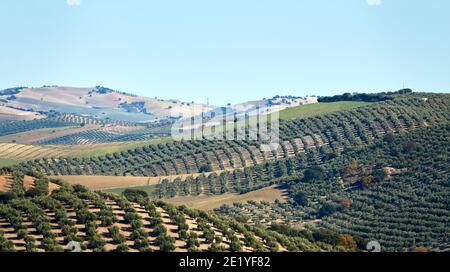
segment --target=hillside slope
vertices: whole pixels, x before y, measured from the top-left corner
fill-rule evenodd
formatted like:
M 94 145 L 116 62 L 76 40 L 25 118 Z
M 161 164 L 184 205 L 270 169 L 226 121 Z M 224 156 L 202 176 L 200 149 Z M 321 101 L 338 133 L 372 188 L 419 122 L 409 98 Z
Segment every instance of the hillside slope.
M 450 206 L 449 157 L 450 147 L 448 139 L 450 123 L 441 125 L 420 129 L 394 137 L 390 135 L 368 147 L 354 149 L 341 157 L 324 164 L 319 168 L 298 169 L 298 174 L 285 179 L 283 183 L 289 185 L 291 203 L 263 204 L 251 203 L 241 206 L 225 206 L 217 210 L 223 215 L 245 217 L 250 222 L 279 222 L 301 228 L 320 228 L 342 232 L 379 242 L 386 251 L 409 251 L 419 246 L 438 251 L 450 248 Z
M 139 196 L 145 192 L 133 190 L 123 190 L 128 199 L 107 193 L 93 193 L 81 186 L 72 187 L 60 182 L 55 182 L 63 188 L 54 192 L 49 198 L 60 202 L 71 215 L 75 233 L 89 251 L 104 250 L 188 250 L 187 243 L 196 245 L 191 250 L 256 250 L 328 251 L 365 249 L 368 240 L 378 241 L 387 251 L 406 251 L 422 249 L 441 251 L 449 248 L 450 188 L 448 173 L 450 95 L 444 94 L 407 94 L 352 109 L 317 115 L 280 122 L 281 142 L 279 149 L 266 153 L 259 149 L 261 142 L 246 140 L 222 141 L 173 141 L 143 146 L 110 154 L 88 158 L 41 158 L 20 164 L 19 169 L 27 174 L 39 172 L 55 175 L 73 175 L 74 180 L 84 178 L 76 175 L 103 175 L 106 182 L 108 175 L 116 175 L 116 181 L 127 187 L 127 179 L 120 176 L 138 176 L 149 184 L 149 176 L 155 181 L 146 190 L 154 200 Z M 289 196 L 286 201 L 258 202 L 254 201 L 224 206 L 217 210 L 223 217 L 218 217 L 213 213 L 200 213 L 184 208 L 175 208 L 154 199 L 206 199 L 210 196 L 238 195 L 270 187 L 276 183 L 288 188 Z M 36 189 L 32 195 L 22 188 L 20 180 L 6 187 L 14 193 L 2 195 L 4 216 L 11 216 L 7 211 L 11 208 L 27 213 L 36 195 Z M 197 228 L 209 233 L 202 223 L 198 223 L 200 217 L 210 223 L 214 233 L 221 237 L 217 243 L 208 238 L 209 234 L 196 235 L 212 243 L 200 246 L 191 235 L 185 236 L 183 221 L 197 220 Z M 131 228 L 120 224 L 144 226 L 149 234 L 149 247 L 136 245 L 136 233 L 129 234 Z M 176 231 L 155 231 L 154 209 L 161 214 L 167 214 L 169 219 L 161 223 L 168 230 L 173 223 L 179 227 Z M 109 214 L 109 205 L 118 218 L 118 225 L 107 230 L 99 228 L 105 214 Z M 48 243 L 55 247 L 54 236 L 47 231 L 48 239 L 38 245 L 44 251 Z M 139 212 L 149 212 L 150 220 L 140 216 Z M 58 241 L 56 247 L 48 250 L 58 250 L 64 242 Z M 232 228 L 237 239 L 227 233 L 228 228 Z M 6 231 L 3 242 L 10 245 Z M 15 238 L 8 237 L 22 250 Z M 139 219 L 145 223 L 133 222 L 131 218 Z M 125 215 L 134 211 L 139 215 Z M 14 216 L 8 222 L 17 222 Z M 88 177 L 94 183 L 96 178 Z M 4 223 L 6 230 L 12 230 Z M 27 221 L 26 226 L 34 224 Z
M 343 154 L 348 150 L 356 146 L 366 146 L 383 137 L 387 134 L 398 134 L 419 128 L 449 122 L 450 100 L 450 95 L 417 94 L 404 96 L 390 101 L 374 103 L 364 107 L 328 114 L 280 122 L 280 146 L 277 151 L 265 152 L 260 150 L 261 142 L 248 140 L 230 141 L 176 141 L 157 145 L 141 147 L 108 155 L 82 159 L 64 158 L 46 158 L 25 163 L 20 166 L 26 171 L 41 171 L 49 175 L 114 175 L 121 176 L 125 175 L 144 176 L 167 176 L 224 170 L 263 167 L 268 163 L 284 159 L 302 160 L 308 165 L 319 164 Z
M 60 182 L 60 188 L 47 196 L 44 177 L 38 178 L 39 184 L 32 194 L 24 188 L 21 174 L 14 171 L 13 186 L 10 193 L 0 194 L 0 252 L 16 251 L 23 252 L 49 252 L 69 250 L 66 246 L 71 242 L 79 242 L 81 251 L 116 251 L 120 252 L 153 251 L 259 251 L 343 251 L 344 247 L 331 246 L 321 242 L 312 242 L 302 237 L 288 237 L 273 231 L 240 223 L 234 220 L 224 219 L 212 213 L 200 212 L 182 207 L 176 207 L 160 202 L 151 202 L 139 192 L 129 192 L 126 197 L 110 194 L 93 192 L 81 186 L 73 187 Z

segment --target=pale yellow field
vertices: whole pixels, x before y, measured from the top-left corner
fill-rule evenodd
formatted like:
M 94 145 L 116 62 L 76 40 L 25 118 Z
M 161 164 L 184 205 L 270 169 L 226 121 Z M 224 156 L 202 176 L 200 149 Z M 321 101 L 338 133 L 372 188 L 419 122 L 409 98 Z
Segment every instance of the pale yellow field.
M 117 188 L 138 186 L 158 184 L 160 178 L 136 177 L 110 176 L 53 176 L 49 178 L 55 179 L 59 179 L 71 184 L 77 184 L 82 185 L 89 188 L 93 190 L 99 190 Z
M 242 195 L 238 194 L 227 193 L 222 195 L 200 196 L 189 196 L 164 199 L 164 201 L 175 205 L 185 205 L 190 208 L 198 209 L 203 210 L 212 210 L 220 207 L 225 204 L 230 205 L 234 203 L 243 203 L 251 200 L 259 202 L 262 201 L 273 202 L 278 199 L 282 202 L 286 202 L 286 194 L 285 190 L 281 189 L 276 186 L 269 187 L 247 193 Z
M 166 179 L 170 182 L 174 181 L 176 178 L 180 178 L 183 180 L 190 176 L 195 178 L 202 174 L 196 173 L 198 174 L 189 174 L 168 176 L 154 177 L 142 177 L 120 176 L 75 176 L 77 175 L 69 176 L 53 176 L 50 178 L 56 179 L 60 179 L 67 182 L 71 184 L 77 184 L 82 185 L 90 189 L 95 190 L 101 190 L 123 188 L 135 187 L 140 186 L 155 185 Z M 207 176 L 212 173 L 205 173 Z M 221 173 L 219 171 L 215 173 Z
M 28 120 L 41 119 L 45 117 L 44 115 L 38 113 L 22 110 L 12 108 L 4 106 L 5 105 L 0 105 L 0 116 L 2 120 Z M 6 97 L 1 97 L 3 98 L 7 97 L 5 96 Z

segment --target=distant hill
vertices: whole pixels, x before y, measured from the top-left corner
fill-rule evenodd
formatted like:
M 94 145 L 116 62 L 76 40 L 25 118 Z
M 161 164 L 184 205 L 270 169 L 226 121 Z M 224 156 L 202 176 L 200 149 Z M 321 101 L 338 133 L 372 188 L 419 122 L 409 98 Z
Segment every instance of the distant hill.
M 0 120 L 26 120 L 43 119 L 50 113 L 71 114 L 87 116 L 99 119 L 106 119 L 129 122 L 150 122 L 158 119 L 177 118 L 185 118 L 220 109 L 219 107 L 189 102 L 185 102 L 174 99 L 167 100 L 145 97 L 100 86 L 84 88 L 53 86 L 45 86 L 38 88 L 18 87 L 0 90 Z M 277 96 L 272 98 L 245 102 L 234 105 L 227 105 L 228 110 L 233 113 L 240 114 L 260 108 L 269 107 L 271 112 L 277 112 L 288 108 L 310 104 L 317 103 L 318 98 L 314 96 Z
M 131 122 L 143 122 L 161 118 L 177 117 L 181 116 L 188 117 L 192 115 L 192 103 L 178 101 L 144 97 L 126 93 L 99 86 L 88 88 L 82 88 L 51 86 L 46 86 L 39 88 L 12 88 L 0 91 L 0 119 L 4 114 L 6 119 L 27 120 L 34 118 L 39 118 L 42 113 L 52 112 L 67 113 L 89 116 L 102 119 L 110 119 Z M 207 111 L 215 108 L 203 105 L 203 109 Z M 194 104 L 198 109 L 202 105 L 198 104 Z M 194 112 L 194 114 L 199 114 L 202 112 Z

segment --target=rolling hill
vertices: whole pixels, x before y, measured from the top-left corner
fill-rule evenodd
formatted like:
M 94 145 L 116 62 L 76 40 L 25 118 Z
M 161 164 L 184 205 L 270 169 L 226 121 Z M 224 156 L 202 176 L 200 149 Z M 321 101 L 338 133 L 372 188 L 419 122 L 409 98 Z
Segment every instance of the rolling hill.
M 207 111 L 214 108 L 203 105 L 172 100 L 165 100 L 154 98 L 148 98 L 122 92 L 99 86 L 91 88 L 81 88 L 50 86 L 45 86 L 40 88 L 16 88 L 0 91 L 0 113 L 7 114 L 11 116 L 16 115 L 18 120 L 27 120 L 21 117 L 41 112 L 46 113 L 51 111 L 68 114 L 85 115 L 101 119 L 109 119 L 130 122 L 148 122 L 158 118 L 165 118 L 182 116 L 189 117 L 193 108 L 202 108 Z M 194 114 L 198 114 L 202 112 L 194 112 Z M 26 115 L 24 112 L 30 112 Z
M 258 103 L 291 103 L 292 107 L 280 108 L 280 144 L 277 150 L 267 151 L 261 149 L 262 139 L 250 139 L 251 131 L 245 127 L 245 137 L 224 141 L 207 139 L 175 141 L 157 135 L 166 124 L 149 127 L 139 124 L 79 115 L 55 113 L 46 118 L 28 121 L 3 121 L 2 126 L 3 136 L 26 141 L 34 131 L 41 131 L 39 145 L 2 144 L 5 163 L 22 161 L 13 168 L 3 168 L 3 190 L 8 192 L 1 194 L 0 225 L 6 229 L 0 237 L 0 247 L 19 250 L 58 251 L 69 240 L 81 241 L 86 251 L 185 251 L 189 250 L 250 251 L 364 251 L 368 241 L 378 241 L 384 251 L 446 251 L 449 247 L 449 221 L 448 145 L 450 94 L 416 93 L 404 90 L 395 93 L 360 94 L 318 98 L 319 104 L 294 106 L 293 99 L 280 97 L 244 105 L 242 109 L 257 107 Z M 136 141 L 130 136 L 146 129 L 152 130 L 154 140 Z M 60 186 L 50 194 L 39 192 L 47 179 L 43 175 L 52 176 L 51 184 Z M 19 173 L 24 173 L 40 184 L 23 186 Z M 36 234 L 34 221 L 51 223 L 49 228 Z M 68 214 L 63 223 L 57 221 L 51 210 L 60 205 L 58 214 Z M 12 225 L 21 214 L 27 234 Z M 53 126 L 56 137 L 44 136 Z M 115 139 L 122 139 L 120 130 L 125 130 L 128 137 L 114 143 Z M 211 240 L 209 228 L 220 238 Z M 111 142 L 103 147 L 98 138 Z M 186 228 L 184 222 L 191 222 L 192 228 Z M 107 131 L 115 136 L 98 131 Z M 195 207 L 208 212 L 199 212 Z

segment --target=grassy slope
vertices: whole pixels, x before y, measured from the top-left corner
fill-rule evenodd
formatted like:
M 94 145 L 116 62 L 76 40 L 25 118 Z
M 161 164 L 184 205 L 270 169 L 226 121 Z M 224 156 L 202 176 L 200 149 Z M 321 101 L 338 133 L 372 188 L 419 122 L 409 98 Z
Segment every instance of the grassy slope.
M 348 110 L 353 108 L 365 106 L 372 103 L 365 102 L 345 101 L 340 102 L 311 104 L 302 106 L 294 107 L 284 110 L 280 112 L 280 119 L 286 120 L 290 120 L 294 119 L 303 118 L 316 115 L 325 114 L 339 111 Z

